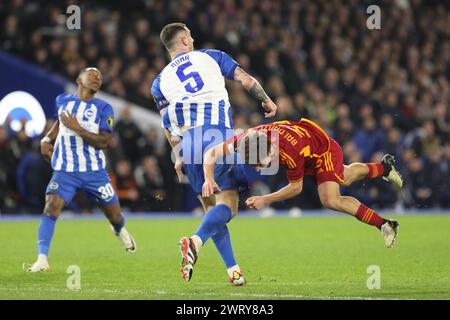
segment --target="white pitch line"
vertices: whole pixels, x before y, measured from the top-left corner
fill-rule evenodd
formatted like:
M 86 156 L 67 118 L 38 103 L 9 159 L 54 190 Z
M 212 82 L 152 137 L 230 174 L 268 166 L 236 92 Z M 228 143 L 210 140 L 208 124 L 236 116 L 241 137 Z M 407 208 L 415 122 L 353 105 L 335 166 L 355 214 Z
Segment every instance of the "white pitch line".
M 48 288 L 0 288 L 0 291 L 27 291 L 38 292 L 42 291 L 51 292 L 74 293 L 107 293 L 118 294 L 125 293 L 123 294 L 130 293 L 147 294 L 151 294 L 152 292 L 144 290 L 130 289 L 122 290 L 100 289 L 90 289 L 72 290 L 68 289 Z
M 397 300 L 395 299 L 388 299 L 376 297 L 346 296 L 313 296 L 289 294 L 269 294 L 247 293 L 199 293 L 177 292 L 169 292 L 161 290 L 151 291 L 138 289 L 122 290 L 100 289 L 89 289 L 75 290 L 51 288 L 0 288 L 0 291 L 6 291 L 47 292 L 72 293 L 95 293 L 118 294 L 131 294 L 129 293 L 137 294 L 150 295 L 154 294 L 159 295 L 168 295 L 188 297 L 199 297 L 204 296 L 213 297 L 226 296 L 224 297 L 234 298 L 238 297 L 242 298 L 269 299 L 307 299 L 330 300 Z
M 386 300 L 383 298 L 357 297 L 345 296 L 309 296 L 305 295 L 283 294 L 274 294 L 240 293 L 200 293 L 172 292 L 158 291 L 158 290 L 154 293 L 162 295 L 188 296 L 218 296 L 241 297 L 263 298 L 270 299 L 268 298 L 281 299 L 285 298 L 298 299 L 307 299 L 330 300 Z
M 269 282 L 271 281 L 263 282 L 253 282 L 253 281 L 248 284 L 252 286 L 256 285 L 261 286 L 265 286 L 270 285 L 274 287 L 280 286 L 291 287 L 295 286 L 316 285 L 320 286 L 327 285 L 334 285 L 349 284 L 349 283 L 353 284 L 357 284 L 357 282 L 356 281 L 352 282 L 346 281 L 315 281 L 293 282 Z M 215 282 L 199 282 L 198 285 L 214 286 L 221 285 L 221 283 Z

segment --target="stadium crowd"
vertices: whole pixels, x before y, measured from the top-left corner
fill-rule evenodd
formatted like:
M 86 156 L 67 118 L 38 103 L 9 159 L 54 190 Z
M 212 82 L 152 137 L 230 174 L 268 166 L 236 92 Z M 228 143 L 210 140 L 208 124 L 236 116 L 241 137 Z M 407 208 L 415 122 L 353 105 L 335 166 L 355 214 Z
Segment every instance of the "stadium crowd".
M 169 60 L 159 40 L 159 32 L 167 22 L 184 21 L 191 30 L 197 48 L 215 48 L 229 53 L 243 68 L 256 77 L 279 107 L 276 120 L 310 118 L 317 122 L 342 145 L 346 162 L 376 162 L 386 152 L 394 155 L 405 181 L 404 189 L 399 192 L 381 179 L 356 183 L 345 190 L 373 208 L 412 207 L 450 207 L 450 27 L 450 8 L 440 1 L 410 0 L 389 0 L 381 2 L 381 30 L 368 30 L 366 9 L 373 1 L 344 0 L 292 1 L 248 0 L 198 0 L 194 1 L 132 0 L 113 2 L 66 1 L 66 5 L 80 3 L 82 15 L 81 30 L 67 31 L 65 24 L 65 8 L 60 1 L 13 0 L 10 4 L 0 4 L 1 33 L 0 49 L 25 59 L 69 79 L 74 79 L 79 70 L 87 66 L 97 66 L 103 73 L 103 90 L 156 111 L 150 92 L 151 83 Z M 143 134 L 125 112 L 117 116 L 114 142 L 108 153 L 114 182 L 122 204 L 132 210 L 147 211 L 183 210 L 182 187 L 176 183 L 168 148 L 155 145 L 155 129 Z M 50 167 L 37 155 L 39 142 L 29 140 L 23 132 L 12 134 L 6 127 L 0 127 L 0 210 L 4 212 L 31 207 L 39 211 L 43 203 L 43 194 L 50 175 Z M 227 86 L 234 113 L 235 128 L 245 128 L 266 122 L 258 105 L 239 85 L 230 81 Z M 320 203 L 312 180 L 306 179 L 303 194 L 297 198 L 278 204 L 276 208 L 320 208 Z M 282 175 L 262 179 L 256 175 L 251 177 L 251 193 L 272 191 L 287 183 Z M 25 173 L 27 162 L 40 161 L 43 170 Z M 93 208 L 88 200 L 82 196 L 73 205 L 79 208 Z

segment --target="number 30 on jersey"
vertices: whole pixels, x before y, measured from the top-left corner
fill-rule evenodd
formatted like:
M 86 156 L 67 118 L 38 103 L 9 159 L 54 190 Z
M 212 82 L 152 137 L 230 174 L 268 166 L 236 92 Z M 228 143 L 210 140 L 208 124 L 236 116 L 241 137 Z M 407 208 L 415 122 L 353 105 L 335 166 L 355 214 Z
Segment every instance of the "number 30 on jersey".
M 103 200 L 110 199 L 113 197 L 114 197 L 115 193 L 113 188 L 110 182 L 104 186 L 102 186 L 98 188 L 98 192 L 102 193 L 101 194 L 101 197 Z

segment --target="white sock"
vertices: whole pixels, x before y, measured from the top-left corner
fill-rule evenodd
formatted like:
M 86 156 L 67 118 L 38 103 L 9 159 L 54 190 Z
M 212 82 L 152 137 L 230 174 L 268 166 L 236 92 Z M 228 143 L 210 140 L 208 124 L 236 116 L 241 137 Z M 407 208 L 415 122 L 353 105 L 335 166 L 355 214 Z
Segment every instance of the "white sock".
M 240 272 L 240 268 L 238 264 L 236 264 L 236 265 L 229 268 L 227 268 L 227 272 L 230 278 L 234 277 L 233 276 L 234 271 Z
M 39 254 L 38 257 L 38 261 L 47 261 L 48 259 L 46 255 L 44 254 Z
M 196 235 L 194 235 L 190 238 L 193 240 L 197 253 L 198 253 L 203 244 L 203 243 L 200 237 Z

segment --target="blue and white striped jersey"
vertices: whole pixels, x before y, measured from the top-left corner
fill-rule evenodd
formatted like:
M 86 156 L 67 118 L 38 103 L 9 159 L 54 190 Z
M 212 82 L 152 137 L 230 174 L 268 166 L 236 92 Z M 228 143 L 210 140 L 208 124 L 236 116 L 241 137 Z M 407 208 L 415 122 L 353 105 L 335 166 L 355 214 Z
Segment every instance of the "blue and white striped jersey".
M 59 132 L 55 142 L 54 150 L 51 161 L 52 167 L 55 171 L 76 172 L 96 171 L 105 169 L 106 165 L 106 161 L 105 156 L 102 150 L 93 147 L 86 142 L 77 134 L 68 128 L 60 121 L 59 126 Z M 58 118 L 61 113 L 66 111 L 75 116 L 82 127 L 89 132 L 97 134 L 101 131 L 112 132 L 114 115 L 112 107 L 105 101 L 97 98 L 92 100 L 82 101 L 75 95 L 67 94 L 61 94 L 56 99 L 56 109 L 58 113 Z
M 202 49 L 178 55 L 166 66 L 153 82 L 151 90 L 159 110 L 167 108 L 162 120 L 162 127 L 166 128 L 174 135 L 181 135 L 180 128 L 184 126 L 197 126 L 209 125 L 233 128 L 231 109 L 228 94 L 226 90 L 224 76 L 229 79 L 234 79 L 234 72 L 238 64 L 227 54 L 218 50 Z

